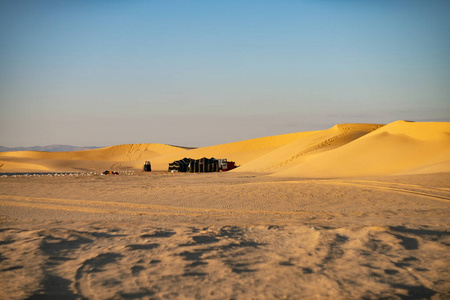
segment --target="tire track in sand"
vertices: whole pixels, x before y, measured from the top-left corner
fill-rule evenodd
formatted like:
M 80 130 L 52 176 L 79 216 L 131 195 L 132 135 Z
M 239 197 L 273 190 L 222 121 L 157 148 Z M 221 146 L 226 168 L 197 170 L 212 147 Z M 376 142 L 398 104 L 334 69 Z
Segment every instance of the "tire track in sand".
M 433 200 L 446 202 L 450 202 L 450 191 L 446 188 L 429 188 L 417 185 L 397 183 L 375 181 L 363 180 L 347 180 L 345 181 L 341 180 L 325 179 L 323 180 L 315 180 L 293 181 L 284 181 L 279 183 L 300 183 L 309 184 L 313 183 L 316 184 L 339 185 L 343 185 L 352 186 L 371 189 L 372 188 L 388 191 L 393 191 L 398 193 L 418 195 Z
M 136 215 L 184 215 L 197 216 L 202 215 L 215 216 L 213 215 L 221 216 L 235 214 L 272 215 L 303 215 L 311 213 L 307 211 L 280 211 L 258 210 L 239 210 L 227 209 L 205 208 L 192 208 L 173 206 L 167 206 L 146 204 L 134 203 L 88 200 L 60 199 L 54 198 L 32 197 L 5 195 L 0 195 L 0 206 L 20 207 L 53 210 L 88 213 L 113 214 Z M 325 215 L 329 215 L 329 213 L 323 212 L 315 212 Z

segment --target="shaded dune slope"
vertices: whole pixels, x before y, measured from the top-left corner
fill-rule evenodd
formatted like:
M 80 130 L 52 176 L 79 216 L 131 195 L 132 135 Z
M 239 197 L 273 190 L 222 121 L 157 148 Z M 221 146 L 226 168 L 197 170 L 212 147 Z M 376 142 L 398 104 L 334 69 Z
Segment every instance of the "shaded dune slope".
M 113 169 L 141 169 L 146 159 L 151 161 L 153 170 L 167 170 L 168 163 L 186 157 L 197 159 L 203 157 L 227 158 L 236 162 L 241 167 L 232 172 L 262 172 L 284 177 L 347 177 L 446 172 L 450 172 L 450 122 L 416 122 L 397 121 L 387 125 L 373 124 L 340 124 L 326 130 L 295 133 L 261 138 L 194 149 L 190 149 L 160 144 L 133 144 L 108 147 L 99 149 L 69 152 L 49 152 L 25 151 L 0 153 L 0 172 L 19 171 L 67 171 Z

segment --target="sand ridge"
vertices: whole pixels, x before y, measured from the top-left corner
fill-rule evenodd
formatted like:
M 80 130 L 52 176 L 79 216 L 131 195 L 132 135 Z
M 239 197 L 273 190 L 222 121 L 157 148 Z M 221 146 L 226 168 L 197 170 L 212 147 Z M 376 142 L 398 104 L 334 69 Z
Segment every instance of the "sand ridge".
M 297 164 L 308 159 L 310 157 L 321 152 L 328 151 L 344 145 L 366 134 L 383 126 L 378 124 L 340 124 L 326 130 L 314 132 L 307 136 L 301 138 L 275 150 L 245 165 L 237 171 L 261 172 L 271 172 L 278 171 Z
M 428 171 L 435 172 L 444 172 L 448 171 L 447 167 L 450 160 L 450 123 L 419 123 L 399 121 L 387 125 L 338 148 L 312 158 L 288 170 L 279 172 L 276 176 L 293 176 L 330 177 L 377 176 L 412 173 L 416 170 L 432 166 Z
M 69 152 L 48 152 L 26 151 L 0 153 L 0 172 L 40 170 L 45 171 L 99 171 L 107 169 L 126 170 L 140 170 L 147 159 L 151 161 L 153 170 L 166 170 L 170 162 L 187 157 L 197 159 L 204 157 L 226 158 L 235 162 L 240 167 L 232 172 L 260 172 L 282 177 L 297 177 L 334 178 L 368 176 L 382 176 L 400 174 L 424 174 L 450 171 L 450 122 L 417 122 L 397 121 L 387 125 L 377 124 L 340 124 L 326 130 L 294 133 L 193 149 L 189 149 L 161 144 L 135 144 L 114 146 L 100 149 Z

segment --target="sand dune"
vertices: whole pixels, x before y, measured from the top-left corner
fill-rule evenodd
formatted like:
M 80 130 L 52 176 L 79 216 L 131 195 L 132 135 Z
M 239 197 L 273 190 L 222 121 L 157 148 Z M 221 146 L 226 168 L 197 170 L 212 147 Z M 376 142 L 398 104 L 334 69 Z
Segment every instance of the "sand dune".
M 197 159 L 203 157 L 228 158 L 241 167 L 234 172 L 262 172 L 284 177 L 345 177 L 446 172 L 450 171 L 450 122 L 415 122 L 397 121 L 387 125 L 373 124 L 340 124 L 326 130 L 295 133 L 261 138 L 188 150 L 184 148 L 160 144 L 136 144 L 122 145 L 92 150 L 68 152 L 49 152 L 25 151 L 0 153 L 1 172 L 46 170 L 50 171 L 67 171 L 113 169 L 131 169 L 140 170 L 146 160 L 151 160 L 153 170 L 167 170 L 168 163 L 186 157 Z
M 32 151 L 21 151 L 0 153 L 0 157 L 19 157 L 37 159 L 56 159 L 67 160 L 116 161 L 127 161 L 141 159 L 148 159 L 167 154 L 183 151 L 185 151 L 184 148 L 161 144 L 128 144 L 124 145 L 114 146 L 91 150 L 74 151 L 66 152 L 54 152 Z
M 115 169 L 140 168 L 145 160 L 151 160 L 154 169 L 166 170 L 168 162 L 184 157 L 225 157 L 242 165 L 232 172 L 192 174 L 160 172 L 138 173 L 128 176 L 0 176 L 0 283 L 0 299 L 32 299 L 36 298 L 89 299 L 308 299 L 449 299 L 449 269 L 449 244 L 450 173 L 438 173 L 450 169 L 450 123 L 410 123 L 401 121 L 386 125 L 368 124 L 343 124 L 321 131 L 295 133 L 189 150 L 160 144 L 123 145 L 88 151 L 52 153 L 34 152 L 0 153 L 3 169 L 41 171 Z M 366 177 L 373 174 L 390 175 L 399 173 L 422 174 L 392 176 Z
M 370 132 L 379 128 L 384 125 L 372 124 L 339 124 L 327 130 L 313 132 L 306 136 L 300 138 L 250 162 L 237 171 L 268 172 L 278 171 L 299 163 L 306 160 L 312 156 L 340 147 Z
M 396 121 L 340 147 L 312 157 L 305 161 L 295 165 L 288 169 L 277 172 L 276 176 L 326 177 L 344 177 L 390 175 L 396 174 L 436 172 L 446 172 L 450 171 L 448 162 L 450 161 L 450 123 L 417 123 L 401 121 Z
M 129 162 L 139 161 L 140 164 L 147 160 L 151 160 L 155 158 L 173 153 L 177 153 L 186 151 L 184 148 L 162 144 L 127 144 L 91 150 L 64 152 L 21 151 L 0 153 L 0 166 L 3 164 L 0 171 L 6 172 L 27 171 L 43 170 L 48 171 L 82 171 L 112 169 L 120 169 L 122 166 L 127 167 Z
M 152 161 L 152 166 L 157 170 L 167 170 L 168 163 L 187 157 L 197 159 L 204 157 L 226 158 L 231 161 L 235 161 L 238 165 L 242 166 L 249 162 L 282 146 L 298 139 L 312 134 L 315 132 L 301 132 L 275 136 L 265 137 L 243 141 L 218 145 L 194 149 L 182 153 L 180 152 L 158 157 Z M 139 169 L 143 162 L 143 161 L 138 161 L 132 166 Z

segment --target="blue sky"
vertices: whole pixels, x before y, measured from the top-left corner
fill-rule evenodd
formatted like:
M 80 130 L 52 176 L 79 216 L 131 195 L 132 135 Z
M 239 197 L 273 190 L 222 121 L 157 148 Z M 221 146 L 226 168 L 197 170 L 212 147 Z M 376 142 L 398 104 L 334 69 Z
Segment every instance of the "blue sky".
M 130 143 L 162 143 L 190 146 L 204 146 L 293 132 L 326 129 L 338 123 L 387 123 L 400 119 L 420 121 L 450 121 L 450 1 L 324 1 L 83 1 L 27 1 L 1 0 L 0 8 L 0 145 L 11 147 L 54 144 L 89 145 L 103 146 Z

